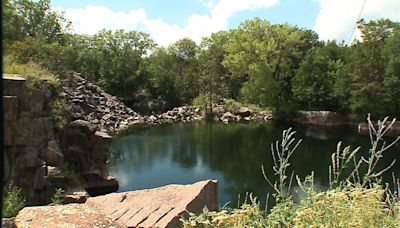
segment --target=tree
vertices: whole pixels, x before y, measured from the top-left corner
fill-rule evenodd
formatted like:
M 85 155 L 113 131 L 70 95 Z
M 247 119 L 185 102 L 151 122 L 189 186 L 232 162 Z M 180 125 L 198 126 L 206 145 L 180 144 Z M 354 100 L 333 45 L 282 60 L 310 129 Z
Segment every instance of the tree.
M 327 44 L 322 43 L 320 47 L 315 47 L 304 59 L 301 63 L 299 68 L 297 71 L 293 80 L 293 91 L 294 95 L 303 108 L 310 110 L 341 110 L 338 94 L 335 93 L 335 84 L 339 74 L 344 65 L 343 58 L 344 60 L 344 48 L 339 46 L 334 42 L 328 42 Z
M 20 41 L 27 37 L 33 37 L 43 39 L 49 43 L 57 41 L 61 41 L 63 33 L 69 28 L 70 23 L 66 21 L 62 14 L 51 9 L 50 0 L 41 0 L 37 1 L 27 0 L 4 0 L 4 13 L 3 17 L 4 25 L 4 41 L 7 45 L 14 41 Z
M 213 102 L 223 97 L 233 96 L 230 81 L 230 75 L 228 69 L 224 67 L 222 63 L 226 54 L 223 45 L 227 43 L 228 36 L 228 32 L 219 32 L 211 35 L 211 37 L 203 38 L 201 45 L 201 50 L 199 56 L 199 62 L 200 70 L 199 68 L 200 91 L 201 95 L 206 97 L 204 106 L 206 107 L 206 113 L 211 115 L 212 111 Z
M 386 80 L 386 86 L 392 87 L 388 85 L 392 84 L 393 80 L 389 79 L 393 75 L 386 70 L 394 68 L 388 67 L 386 62 L 387 58 L 384 54 L 384 46 L 386 45 L 393 35 L 394 31 L 398 31 L 399 27 L 399 23 L 395 23 L 388 20 L 382 20 L 373 21 L 366 23 L 362 20 L 359 23 L 359 27 L 363 35 L 363 40 L 352 47 L 352 59 L 350 76 L 352 80 L 351 89 L 352 87 L 351 100 L 351 108 L 355 118 L 363 118 L 366 113 L 370 113 L 380 118 L 386 115 L 389 108 L 385 102 L 385 97 L 388 98 L 388 92 L 385 91 L 385 78 Z M 394 60 L 391 56 L 390 59 Z
M 288 114 L 294 110 L 294 101 L 292 91 L 292 80 L 297 69 L 301 61 L 311 48 L 317 44 L 317 35 L 310 31 L 291 26 L 287 24 L 279 25 L 272 25 L 267 21 L 256 18 L 242 23 L 239 28 L 233 31 L 231 40 L 226 46 L 227 55 L 224 61 L 224 65 L 229 69 L 233 76 L 238 78 L 244 82 L 242 92 L 245 100 L 263 106 L 271 107 L 276 114 L 280 115 L 284 115 Z

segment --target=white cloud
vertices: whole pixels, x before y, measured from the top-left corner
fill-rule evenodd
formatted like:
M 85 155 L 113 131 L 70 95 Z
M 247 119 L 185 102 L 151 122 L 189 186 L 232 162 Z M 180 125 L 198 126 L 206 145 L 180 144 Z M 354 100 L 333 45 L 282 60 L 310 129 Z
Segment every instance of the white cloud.
M 363 4 L 364 0 L 317 0 L 320 4 L 320 10 L 315 23 L 314 30 L 318 33 L 320 38 L 324 40 L 331 40 L 335 39 L 340 41 L 343 40 L 347 43 L 350 39 L 350 36 L 354 27 Z M 366 21 L 382 18 L 388 18 L 394 21 L 400 21 L 400 0 L 367 0 L 363 11 L 360 17 L 368 20 Z M 359 36 L 359 31 L 356 31 L 356 37 Z
M 118 29 L 133 30 L 139 30 L 149 33 L 154 40 L 159 44 L 165 46 L 175 42 L 181 38 L 188 37 L 200 43 L 202 37 L 207 36 L 214 32 L 227 29 L 228 20 L 236 13 L 243 11 L 262 8 L 268 8 L 277 4 L 279 0 L 208 0 L 205 3 L 210 12 L 209 14 L 201 15 L 193 13 L 187 20 L 187 25 L 183 27 L 165 22 L 162 18 L 148 18 L 144 9 L 133 9 L 128 12 L 116 12 L 104 6 L 98 5 L 89 5 L 84 8 L 56 8 L 65 12 L 65 17 L 72 21 L 74 32 L 81 34 L 94 34 L 102 29 L 109 29 L 114 30 Z

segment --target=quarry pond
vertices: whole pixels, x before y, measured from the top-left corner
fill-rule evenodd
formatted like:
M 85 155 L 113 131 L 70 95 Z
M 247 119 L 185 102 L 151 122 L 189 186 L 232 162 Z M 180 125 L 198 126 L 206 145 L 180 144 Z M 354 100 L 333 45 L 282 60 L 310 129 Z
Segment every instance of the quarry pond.
M 207 179 L 217 179 L 219 183 L 219 193 L 218 197 L 221 207 L 227 203 L 231 207 L 237 207 L 239 197 L 242 203 L 247 192 L 257 196 L 261 201 L 265 200 L 268 193 L 273 193 L 272 189 L 264 179 L 261 168 L 263 164 L 268 177 L 272 178 L 272 160 L 270 144 L 282 138 L 282 131 L 291 127 L 296 131 L 295 139 L 304 139 L 291 158 L 291 169 L 302 178 L 314 172 L 315 185 L 322 190 L 329 187 L 328 167 L 331 163 L 331 155 L 336 149 L 338 141 L 342 141 L 342 145 L 350 145 L 354 148 L 360 145 L 363 153 L 367 153 L 370 145 L 369 136 L 358 134 L 355 128 L 339 128 L 333 129 L 273 122 L 259 123 L 238 123 L 232 124 L 197 122 L 190 123 L 166 124 L 156 126 L 144 125 L 130 129 L 114 139 L 111 148 L 110 174 L 118 179 L 120 185 L 119 192 L 158 187 L 169 184 L 188 184 Z M 392 172 L 398 177 L 400 173 L 400 145 L 398 144 L 385 154 L 381 164 L 389 165 L 394 158 L 398 161 L 386 174 L 385 181 L 392 182 Z

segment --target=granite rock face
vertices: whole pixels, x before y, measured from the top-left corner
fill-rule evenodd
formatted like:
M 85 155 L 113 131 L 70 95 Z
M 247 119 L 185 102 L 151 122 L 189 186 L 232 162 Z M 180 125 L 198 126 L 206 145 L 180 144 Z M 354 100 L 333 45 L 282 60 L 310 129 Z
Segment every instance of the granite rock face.
M 32 207 L 27 207 L 21 210 L 15 219 L 14 224 L 19 228 L 82 228 L 97 228 L 102 227 L 106 228 L 117 227 L 113 221 L 102 213 L 95 209 L 85 204 L 69 204 L 67 205 L 48 206 Z
M 180 218 L 188 214 L 187 212 L 200 213 L 205 206 L 210 210 L 218 210 L 217 189 L 217 181 L 213 180 L 207 180 L 188 185 L 168 185 L 163 187 L 119 193 L 113 193 L 102 196 L 88 198 L 85 204 L 72 204 L 56 206 L 27 207 L 20 211 L 15 220 L 16 227 L 29 227 L 33 228 L 52 227 L 159 227 L 181 227 Z
M 338 113 L 329 111 L 308 111 L 303 113 L 303 116 L 295 119 L 292 121 L 304 124 L 320 126 L 331 127 L 337 127 L 344 126 L 348 125 L 348 120 L 343 116 Z

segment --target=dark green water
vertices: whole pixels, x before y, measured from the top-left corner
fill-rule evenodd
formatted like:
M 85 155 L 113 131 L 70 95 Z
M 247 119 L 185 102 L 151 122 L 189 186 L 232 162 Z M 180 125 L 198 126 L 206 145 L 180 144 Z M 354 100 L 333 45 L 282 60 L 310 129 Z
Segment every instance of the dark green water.
M 357 134 L 354 130 L 345 128 L 341 129 L 333 129 L 311 128 L 304 126 L 291 126 L 287 124 L 273 123 L 229 124 L 196 122 L 192 123 L 173 124 L 158 126 L 145 126 L 130 130 L 114 140 L 111 148 L 112 152 L 110 167 L 110 173 L 120 181 L 120 191 L 126 191 L 157 187 L 171 183 L 186 184 L 206 179 L 217 179 L 219 183 L 219 199 L 221 206 L 230 201 L 229 206 L 233 207 L 237 205 L 238 193 L 243 199 L 246 192 L 251 192 L 263 201 L 268 193 L 272 193 L 272 189 L 264 180 L 260 165 L 264 165 L 266 171 L 272 179 L 272 159 L 270 151 L 270 144 L 276 140 L 280 140 L 282 136 L 282 131 L 290 127 L 297 131 L 295 137 L 304 139 L 292 157 L 291 168 L 302 178 L 314 171 L 316 184 L 321 190 L 329 186 L 328 169 L 331 154 L 336 150 L 337 141 L 343 141 L 343 145 L 362 146 L 362 150 L 367 151 L 370 145 L 369 136 Z M 400 145 L 398 145 L 385 155 L 383 163 L 388 164 L 395 158 L 399 161 L 388 173 L 400 174 Z M 392 180 L 388 174 L 387 181 Z

